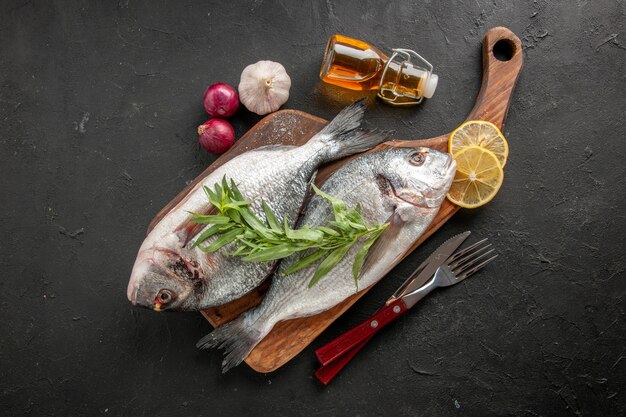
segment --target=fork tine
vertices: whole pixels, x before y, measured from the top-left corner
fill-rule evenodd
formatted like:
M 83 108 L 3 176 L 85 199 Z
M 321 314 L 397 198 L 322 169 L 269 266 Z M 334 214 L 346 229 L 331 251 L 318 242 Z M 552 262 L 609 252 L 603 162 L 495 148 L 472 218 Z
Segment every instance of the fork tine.
M 475 248 L 472 252 L 467 253 L 462 257 L 454 262 L 448 264 L 448 266 L 452 269 L 456 268 L 460 266 L 468 261 L 473 259 L 476 255 L 484 251 L 493 245 L 490 243 L 479 248 Z
M 474 257 L 468 261 L 459 266 L 455 267 L 455 269 L 453 269 L 453 274 L 457 275 L 465 271 L 469 268 L 476 264 L 478 261 L 487 256 L 495 251 L 495 249 L 492 249 L 479 255 Z M 475 255 L 479 252 L 477 251 L 472 255 Z
M 485 266 L 499 256 L 498 254 L 497 254 L 492 257 L 484 261 L 478 265 L 477 265 L 471 269 L 465 272 L 459 276 L 460 279 L 464 279 L 468 277 L 484 267 Z
M 448 263 L 454 262 L 455 261 L 467 253 L 488 240 L 488 238 L 485 238 L 465 248 L 458 251 L 448 258 Z
M 448 258 L 447 263 L 448 265 L 453 262 L 454 262 L 462 256 L 464 255 L 471 250 L 488 240 L 488 238 L 485 238 L 463 249 L 458 251 Z

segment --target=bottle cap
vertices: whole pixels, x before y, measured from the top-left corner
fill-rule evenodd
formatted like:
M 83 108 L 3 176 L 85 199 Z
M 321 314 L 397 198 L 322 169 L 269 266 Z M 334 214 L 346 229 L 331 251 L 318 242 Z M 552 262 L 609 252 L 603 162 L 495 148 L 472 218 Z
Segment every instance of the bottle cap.
M 433 95 L 436 89 L 438 82 L 438 76 L 435 74 L 431 73 L 429 77 L 428 77 L 424 86 L 423 92 L 423 96 L 430 99 Z

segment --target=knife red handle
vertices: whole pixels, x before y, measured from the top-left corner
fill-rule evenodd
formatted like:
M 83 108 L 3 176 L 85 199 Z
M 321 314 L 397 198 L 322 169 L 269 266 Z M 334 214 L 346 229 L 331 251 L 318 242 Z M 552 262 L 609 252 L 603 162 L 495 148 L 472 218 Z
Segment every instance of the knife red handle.
M 365 344 L 374 334 L 407 311 L 407 309 L 401 298 L 383 307 L 368 319 L 340 336 L 324 346 L 315 351 L 316 356 L 321 364 L 325 366 L 338 359 L 357 346 L 359 347 L 351 356 L 346 359 L 344 364 L 338 369 L 341 369 L 358 351 L 363 346 L 359 346 L 361 343 Z
M 373 336 L 372 335 L 349 350 L 343 355 L 326 365 L 321 366 L 314 374 L 319 381 L 325 385 L 328 385 L 334 378 L 349 362 L 356 354 Z

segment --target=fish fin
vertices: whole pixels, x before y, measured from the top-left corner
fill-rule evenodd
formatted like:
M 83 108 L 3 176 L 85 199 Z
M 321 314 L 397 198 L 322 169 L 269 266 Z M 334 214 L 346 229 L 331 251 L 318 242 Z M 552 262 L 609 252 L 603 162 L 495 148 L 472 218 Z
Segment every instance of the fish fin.
M 204 229 L 208 225 L 192 222 L 193 216 L 189 215 L 184 221 L 177 226 L 174 232 L 179 239 L 181 243 L 181 247 L 185 247 L 194 237 Z M 213 205 L 209 203 L 209 206 L 205 209 L 200 211 L 198 214 L 207 215 L 217 214 L 217 209 Z
M 316 171 L 312 174 L 307 186 L 307 192 L 309 192 L 310 193 L 312 189 L 311 184 L 314 184 L 316 180 L 318 172 L 319 171 Z
M 314 145 L 322 144 L 324 151 L 321 155 L 322 159 L 321 163 L 330 161 L 367 150 L 387 140 L 391 132 L 362 129 L 360 129 L 366 106 L 363 98 L 346 107 L 306 144 Z
M 366 151 L 388 140 L 393 133 L 393 131 L 384 131 L 373 129 L 361 129 L 359 128 L 335 138 L 329 149 L 328 160 L 333 160 L 341 158 Z
M 374 244 L 369 250 L 362 268 L 359 275 L 359 278 L 375 265 L 382 260 L 383 256 L 389 252 L 389 247 L 391 246 L 406 223 L 397 211 L 393 213 L 386 222 L 388 226 Z M 402 253 L 396 254 L 396 258 L 402 257 Z M 395 260 L 390 264 L 395 264 Z
M 319 135 L 337 136 L 358 128 L 361 125 L 366 107 L 365 103 L 365 99 L 360 99 L 346 107 L 331 120 L 329 124 L 324 127 L 318 134 Z
M 198 341 L 196 347 L 200 349 L 215 348 L 224 349 L 224 358 L 222 364 L 222 372 L 224 373 L 243 362 L 254 348 L 265 336 L 271 328 L 267 330 L 257 327 L 258 320 L 255 320 L 250 323 L 250 317 L 248 313 L 244 313 L 237 318 L 219 327 Z
M 300 219 L 304 213 L 311 199 L 315 194 L 312 188 L 312 184 L 314 184 L 316 180 L 318 171 L 315 171 L 308 182 L 306 192 L 304 198 L 300 207 L 299 212 L 298 218 Z M 299 227 L 301 226 L 299 221 L 295 224 Z

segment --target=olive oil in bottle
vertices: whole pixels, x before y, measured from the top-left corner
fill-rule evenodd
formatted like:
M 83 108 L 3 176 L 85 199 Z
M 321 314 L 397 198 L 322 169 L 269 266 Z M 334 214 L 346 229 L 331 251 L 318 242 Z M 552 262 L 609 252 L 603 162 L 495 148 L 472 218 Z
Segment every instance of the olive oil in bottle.
M 432 97 L 439 77 L 432 73 L 432 65 L 412 50 L 402 49 L 394 49 L 391 57 L 386 56 L 383 52 L 366 42 L 337 34 L 330 37 L 325 52 L 319 77 L 325 82 L 353 90 L 378 90 L 378 96 L 389 103 L 397 105 L 416 104 L 422 101 L 424 97 L 428 98 Z
M 352 90 L 374 90 L 379 87 L 381 74 L 387 58 L 381 51 L 365 42 L 341 35 L 335 35 L 330 37 L 326 50 L 320 74 L 322 81 Z

